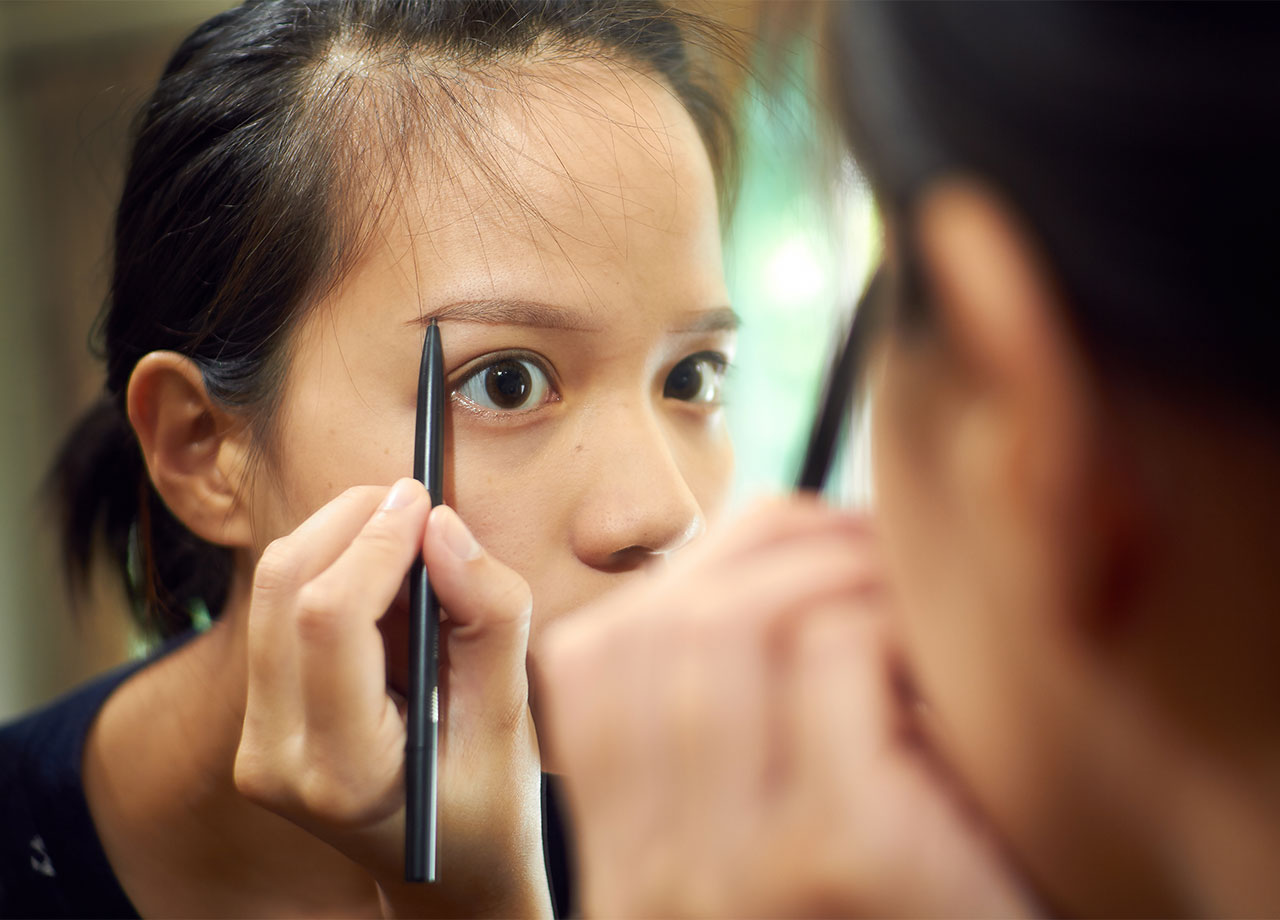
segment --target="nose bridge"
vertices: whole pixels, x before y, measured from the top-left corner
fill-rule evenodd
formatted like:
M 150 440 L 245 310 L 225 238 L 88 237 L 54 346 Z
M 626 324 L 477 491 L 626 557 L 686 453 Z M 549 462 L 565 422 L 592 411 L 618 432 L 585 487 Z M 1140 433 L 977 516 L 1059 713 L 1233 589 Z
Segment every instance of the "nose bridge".
M 641 398 L 593 411 L 582 420 L 577 448 L 586 483 L 577 513 L 574 537 L 575 551 L 584 562 L 597 567 L 610 568 L 632 563 L 622 557 L 648 557 L 677 550 L 699 533 L 704 525 L 702 509 L 682 470 L 665 423 L 647 400 Z

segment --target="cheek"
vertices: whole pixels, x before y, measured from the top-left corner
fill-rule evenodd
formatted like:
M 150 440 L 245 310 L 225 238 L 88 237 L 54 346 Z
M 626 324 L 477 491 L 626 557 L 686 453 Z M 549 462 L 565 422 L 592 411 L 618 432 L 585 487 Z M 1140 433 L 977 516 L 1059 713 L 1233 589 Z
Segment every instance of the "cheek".
M 272 540 L 290 533 L 309 516 L 350 487 L 367 485 L 388 486 L 400 477 L 412 474 L 413 414 L 390 407 L 378 411 L 348 412 L 339 404 L 323 415 L 317 411 L 294 411 L 285 415 L 261 461 L 252 484 L 255 534 L 258 553 Z
M 932 631 L 928 624 L 938 616 L 941 570 L 946 567 L 946 539 L 942 536 L 947 530 L 936 459 L 937 450 L 933 416 L 934 410 L 911 362 L 887 347 L 879 362 L 872 418 L 872 458 L 879 531 L 910 632 L 926 640 Z
M 980 625 L 974 569 L 969 559 L 947 472 L 946 410 L 936 377 L 921 357 L 895 352 L 887 347 L 875 392 L 872 440 L 878 527 L 901 616 L 902 634 L 915 676 L 944 723 L 968 722 L 968 712 L 982 709 L 971 676 L 982 667 L 983 650 L 975 642 Z
M 696 425 L 682 438 L 677 449 L 678 462 L 682 476 L 695 499 L 707 524 L 712 524 L 718 520 L 727 505 L 732 488 L 734 465 L 734 451 L 722 413 L 707 424 Z
M 1027 669 L 1037 668 L 1031 648 L 1021 640 L 1018 623 L 1036 611 L 1002 603 L 991 585 L 1005 582 L 1009 575 L 990 554 L 989 509 L 974 512 L 973 493 L 984 494 L 978 484 L 963 479 L 959 459 L 964 422 L 962 397 L 927 358 L 888 354 L 876 387 L 873 441 L 879 528 L 901 616 L 903 639 L 913 674 L 930 703 L 939 740 L 952 763 L 991 815 L 1006 826 L 1012 803 L 1029 800 L 1026 738 L 1035 734 L 1037 718 L 1029 718 Z
M 445 500 L 455 508 L 487 551 L 522 575 L 533 587 L 544 558 L 564 544 L 568 525 L 564 519 L 570 483 L 564 472 L 566 449 L 558 440 L 556 424 L 532 425 L 527 428 L 494 429 L 467 419 L 461 411 L 451 410 L 446 429 Z

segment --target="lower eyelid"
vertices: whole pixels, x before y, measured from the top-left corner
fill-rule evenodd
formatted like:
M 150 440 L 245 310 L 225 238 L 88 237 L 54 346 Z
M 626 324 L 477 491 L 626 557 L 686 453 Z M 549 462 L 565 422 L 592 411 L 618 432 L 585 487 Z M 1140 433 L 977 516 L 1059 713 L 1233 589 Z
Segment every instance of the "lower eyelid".
M 506 421 L 527 417 L 561 401 L 561 395 L 552 387 L 548 387 L 549 397 L 538 404 L 524 409 L 504 410 L 496 410 L 477 404 L 455 389 L 450 390 L 450 398 L 457 403 L 460 408 L 472 415 L 487 419 Z

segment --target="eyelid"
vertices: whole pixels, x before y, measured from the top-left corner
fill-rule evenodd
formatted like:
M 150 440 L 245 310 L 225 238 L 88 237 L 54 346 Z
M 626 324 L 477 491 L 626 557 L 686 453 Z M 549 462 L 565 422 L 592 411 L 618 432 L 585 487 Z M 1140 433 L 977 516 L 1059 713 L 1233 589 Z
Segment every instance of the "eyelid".
M 722 389 L 733 363 L 726 354 L 713 350 L 703 350 L 685 355 L 675 362 L 665 374 L 663 380 L 663 396 L 667 399 L 666 386 L 676 369 L 688 364 L 703 365 L 710 365 L 714 380 L 714 397 L 706 399 L 685 399 L 673 396 L 680 404 L 700 412 L 716 411 L 724 406 L 724 397 Z
M 517 348 L 508 348 L 485 353 L 467 361 L 448 375 L 447 386 L 450 393 L 456 393 L 457 389 L 471 378 L 503 360 L 518 359 L 524 360 L 536 365 L 545 375 L 553 390 L 558 394 L 560 389 L 559 380 L 554 368 L 549 361 L 537 353 Z
M 723 352 L 712 350 L 704 350 L 690 354 L 681 358 L 673 364 L 673 368 L 685 362 L 705 360 L 715 365 L 722 373 L 728 370 L 732 365 L 731 359 Z

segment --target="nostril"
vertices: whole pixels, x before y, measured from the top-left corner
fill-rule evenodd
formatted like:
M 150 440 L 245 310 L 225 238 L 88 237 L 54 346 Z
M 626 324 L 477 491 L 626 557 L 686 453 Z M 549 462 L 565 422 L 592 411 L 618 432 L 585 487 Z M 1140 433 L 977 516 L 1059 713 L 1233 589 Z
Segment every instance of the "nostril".
M 632 571 L 649 564 L 661 555 L 641 545 L 632 545 L 612 553 L 606 558 L 599 561 L 595 567 L 602 571 L 613 573 Z

